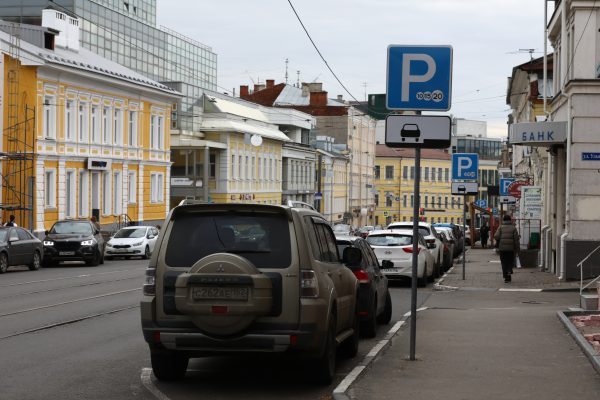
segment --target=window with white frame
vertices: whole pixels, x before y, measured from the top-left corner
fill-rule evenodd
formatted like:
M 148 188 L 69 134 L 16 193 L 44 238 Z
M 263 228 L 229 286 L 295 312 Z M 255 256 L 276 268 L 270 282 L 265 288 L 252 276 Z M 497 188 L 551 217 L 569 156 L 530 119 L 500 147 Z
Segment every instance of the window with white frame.
M 79 217 L 87 217 L 89 214 L 89 174 L 87 170 L 79 170 L 79 179 L 78 202 Z
M 164 149 L 164 120 L 162 116 L 156 115 L 152 115 L 151 118 L 151 148 L 157 150 Z
M 137 202 L 136 195 L 137 197 L 136 182 L 136 172 L 134 171 L 128 171 L 127 194 L 128 192 L 128 202 L 129 204 L 133 204 Z
M 111 138 L 111 119 L 112 115 L 110 107 L 103 107 L 102 123 L 103 143 L 106 144 L 110 144 Z
M 122 206 L 122 176 L 121 171 L 115 171 L 113 174 L 113 193 L 114 215 L 120 215 L 123 213 Z
M 56 112 L 55 107 L 56 107 L 55 98 L 54 96 L 44 95 L 43 112 L 43 132 L 44 138 L 49 139 L 56 139 L 56 120 L 55 116 Z
M 236 179 L 236 171 L 237 173 L 236 166 L 236 157 L 237 156 L 233 155 L 231 157 L 231 177 L 232 179 Z
M 164 120 L 162 116 L 157 117 L 157 149 L 159 150 L 163 150 L 164 148 Z
M 114 146 L 123 146 L 123 110 L 115 108 L 114 113 L 114 127 L 113 131 L 114 139 Z
M 88 143 L 89 125 L 88 104 L 85 102 L 80 102 L 78 109 L 78 119 L 79 141 L 81 143 Z
M 137 146 L 137 118 L 138 114 L 137 111 L 129 111 L 128 132 L 128 146 L 133 147 Z
M 150 149 L 154 149 L 156 145 L 156 136 L 155 138 L 156 124 L 157 126 L 156 120 L 157 116 L 155 115 L 151 115 L 150 124 Z
M 71 170 L 67 170 L 65 178 L 65 200 L 66 198 L 65 216 L 68 218 L 72 218 L 76 217 L 76 180 L 75 171 Z
M 112 215 L 111 204 L 112 199 L 111 194 L 112 193 L 111 188 L 111 181 L 112 175 L 110 171 L 108 171 L 103 173 L 103 190 L 102 203 L 103 215 Z
M 240 154 L 238 157 L 238 170 L 237 177 L 238 179 L 242 179 L 242 157 Z
M 45 170 L 45 208 L 56 208 L 56 170 Z
M 251 177 L 250 164 L 250 160 L 249 156 L 245 156 L 245 175 L 244 179 L 249 180 Z
M 151 173 L 151 203 L 162 203 L 164 200 L 164 175 L 161 173 Z
M 75 104 L 74 100 L 67 99 L 65 103 L 65 139 L 70 141 L 74 140 L 75 134 L 75 116 L 76 118 Z
M 91 105 L 91 142 L 95 144 L 99 144 L 101 139 L 100 134 L 101 127 L 100 114 L 100 109 L 98 105 Z

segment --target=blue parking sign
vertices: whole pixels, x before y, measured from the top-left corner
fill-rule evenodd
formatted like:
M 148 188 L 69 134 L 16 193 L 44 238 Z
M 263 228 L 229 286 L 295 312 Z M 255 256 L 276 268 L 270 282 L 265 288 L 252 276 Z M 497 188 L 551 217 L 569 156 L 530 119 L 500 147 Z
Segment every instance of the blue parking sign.
M 452 62 L 453 50 L 451 46 L 426 46 L 390 45 L 388 48 L 386 105 L 389 110 L 417 110 L 448 111 L 451 106 L 451 96 Z
M 474 153 L 456 153 L 452 155 L 452 181 L 478 181 L 478 154 Z
M 508 186 L 513 182 L 515 181 L 515 178 L 502 178 L 500 179 L 499 192 L 500 196 L 509 196 L 508 190 Z

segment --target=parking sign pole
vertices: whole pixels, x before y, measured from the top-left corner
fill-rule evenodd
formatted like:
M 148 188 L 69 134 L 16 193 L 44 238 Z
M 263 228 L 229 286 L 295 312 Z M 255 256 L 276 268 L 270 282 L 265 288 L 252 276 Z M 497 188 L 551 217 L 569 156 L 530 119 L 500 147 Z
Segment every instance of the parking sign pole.
M 467 195 L 463 196 L 463 243 L 462 276 L 462 280 L 465 280 L 465 274 L 466 252 L 466 209 Z M 471 244 L 473 243 L 473 239 L 475 235 L 471 232 Z
M 420 162 L 421 152 L 420 148 L 415 148 L 415 170 L 414 193 L 413 224 L 413 240 L 412 259 L 411 292 L 411 313 L 410 336 L 410 360 L 415 360 L 416 338 L 416 321 L 417 313 L 416 309 L 417 301 L 418 260 L 419 246 L 418 234 L 419 222 L 420 196 Z M 426 275 L 426 271 L 424 271 L 424 278 Z

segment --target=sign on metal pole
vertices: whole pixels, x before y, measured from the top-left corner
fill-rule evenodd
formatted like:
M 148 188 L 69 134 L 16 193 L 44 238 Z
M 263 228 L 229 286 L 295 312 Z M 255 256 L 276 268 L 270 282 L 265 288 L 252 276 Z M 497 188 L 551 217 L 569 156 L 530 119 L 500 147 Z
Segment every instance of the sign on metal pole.
M 452 155 L 452 181 L 478 181 L 478 162 L 479 158 L 478 154 L 474 153 L 456 153 Z
M 451 118 L 447 116 L 397 115 L 388 115 L 386 121 L 385 142 L 388 147 L 406 147 L 437 148 L 448 148 L 451 144 Z
M 386 107 L 391 110 L 448 111 L 451 107 L 452 60 L 453 50 L 451 46 L 425 46 L 403 45 L 388 45 Z
M 451 191 L 453 195 L 478 195 L 478 182 L 451 182 Z

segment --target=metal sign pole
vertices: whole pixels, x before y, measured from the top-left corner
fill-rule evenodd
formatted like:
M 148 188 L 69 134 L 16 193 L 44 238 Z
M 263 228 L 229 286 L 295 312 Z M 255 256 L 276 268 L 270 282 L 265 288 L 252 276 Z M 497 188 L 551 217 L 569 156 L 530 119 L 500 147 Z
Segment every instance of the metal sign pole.
M 415 170 L 414 193 L 413 226 L 413 242 L 412 259 L 411 292 L 411 314 L 410 337 L 410 360 L 415 360 L 416 338 L 416 321 L 417 313 L 416 309 L 417 299 L 418 262 L 419 248 L 419 242 L 418 238 L 420 199 L 420 165 L 421 149 L 416 147 L 415 152 Z M 424 271 L 424 275 L 426 275 L 426 271 Z
M 466 207 L 467 197 L 465 194 L 463 197 L 463 233 L 464 231 L 463 238 L 463 245 L 462 276 L 462 280 L 465 280 L 465 273 L 466 253 L 466 249 L 467 251 L 466 244 Z M 471 232 L 471 247 L 472 247 L 474 236 L 473 232 Z

